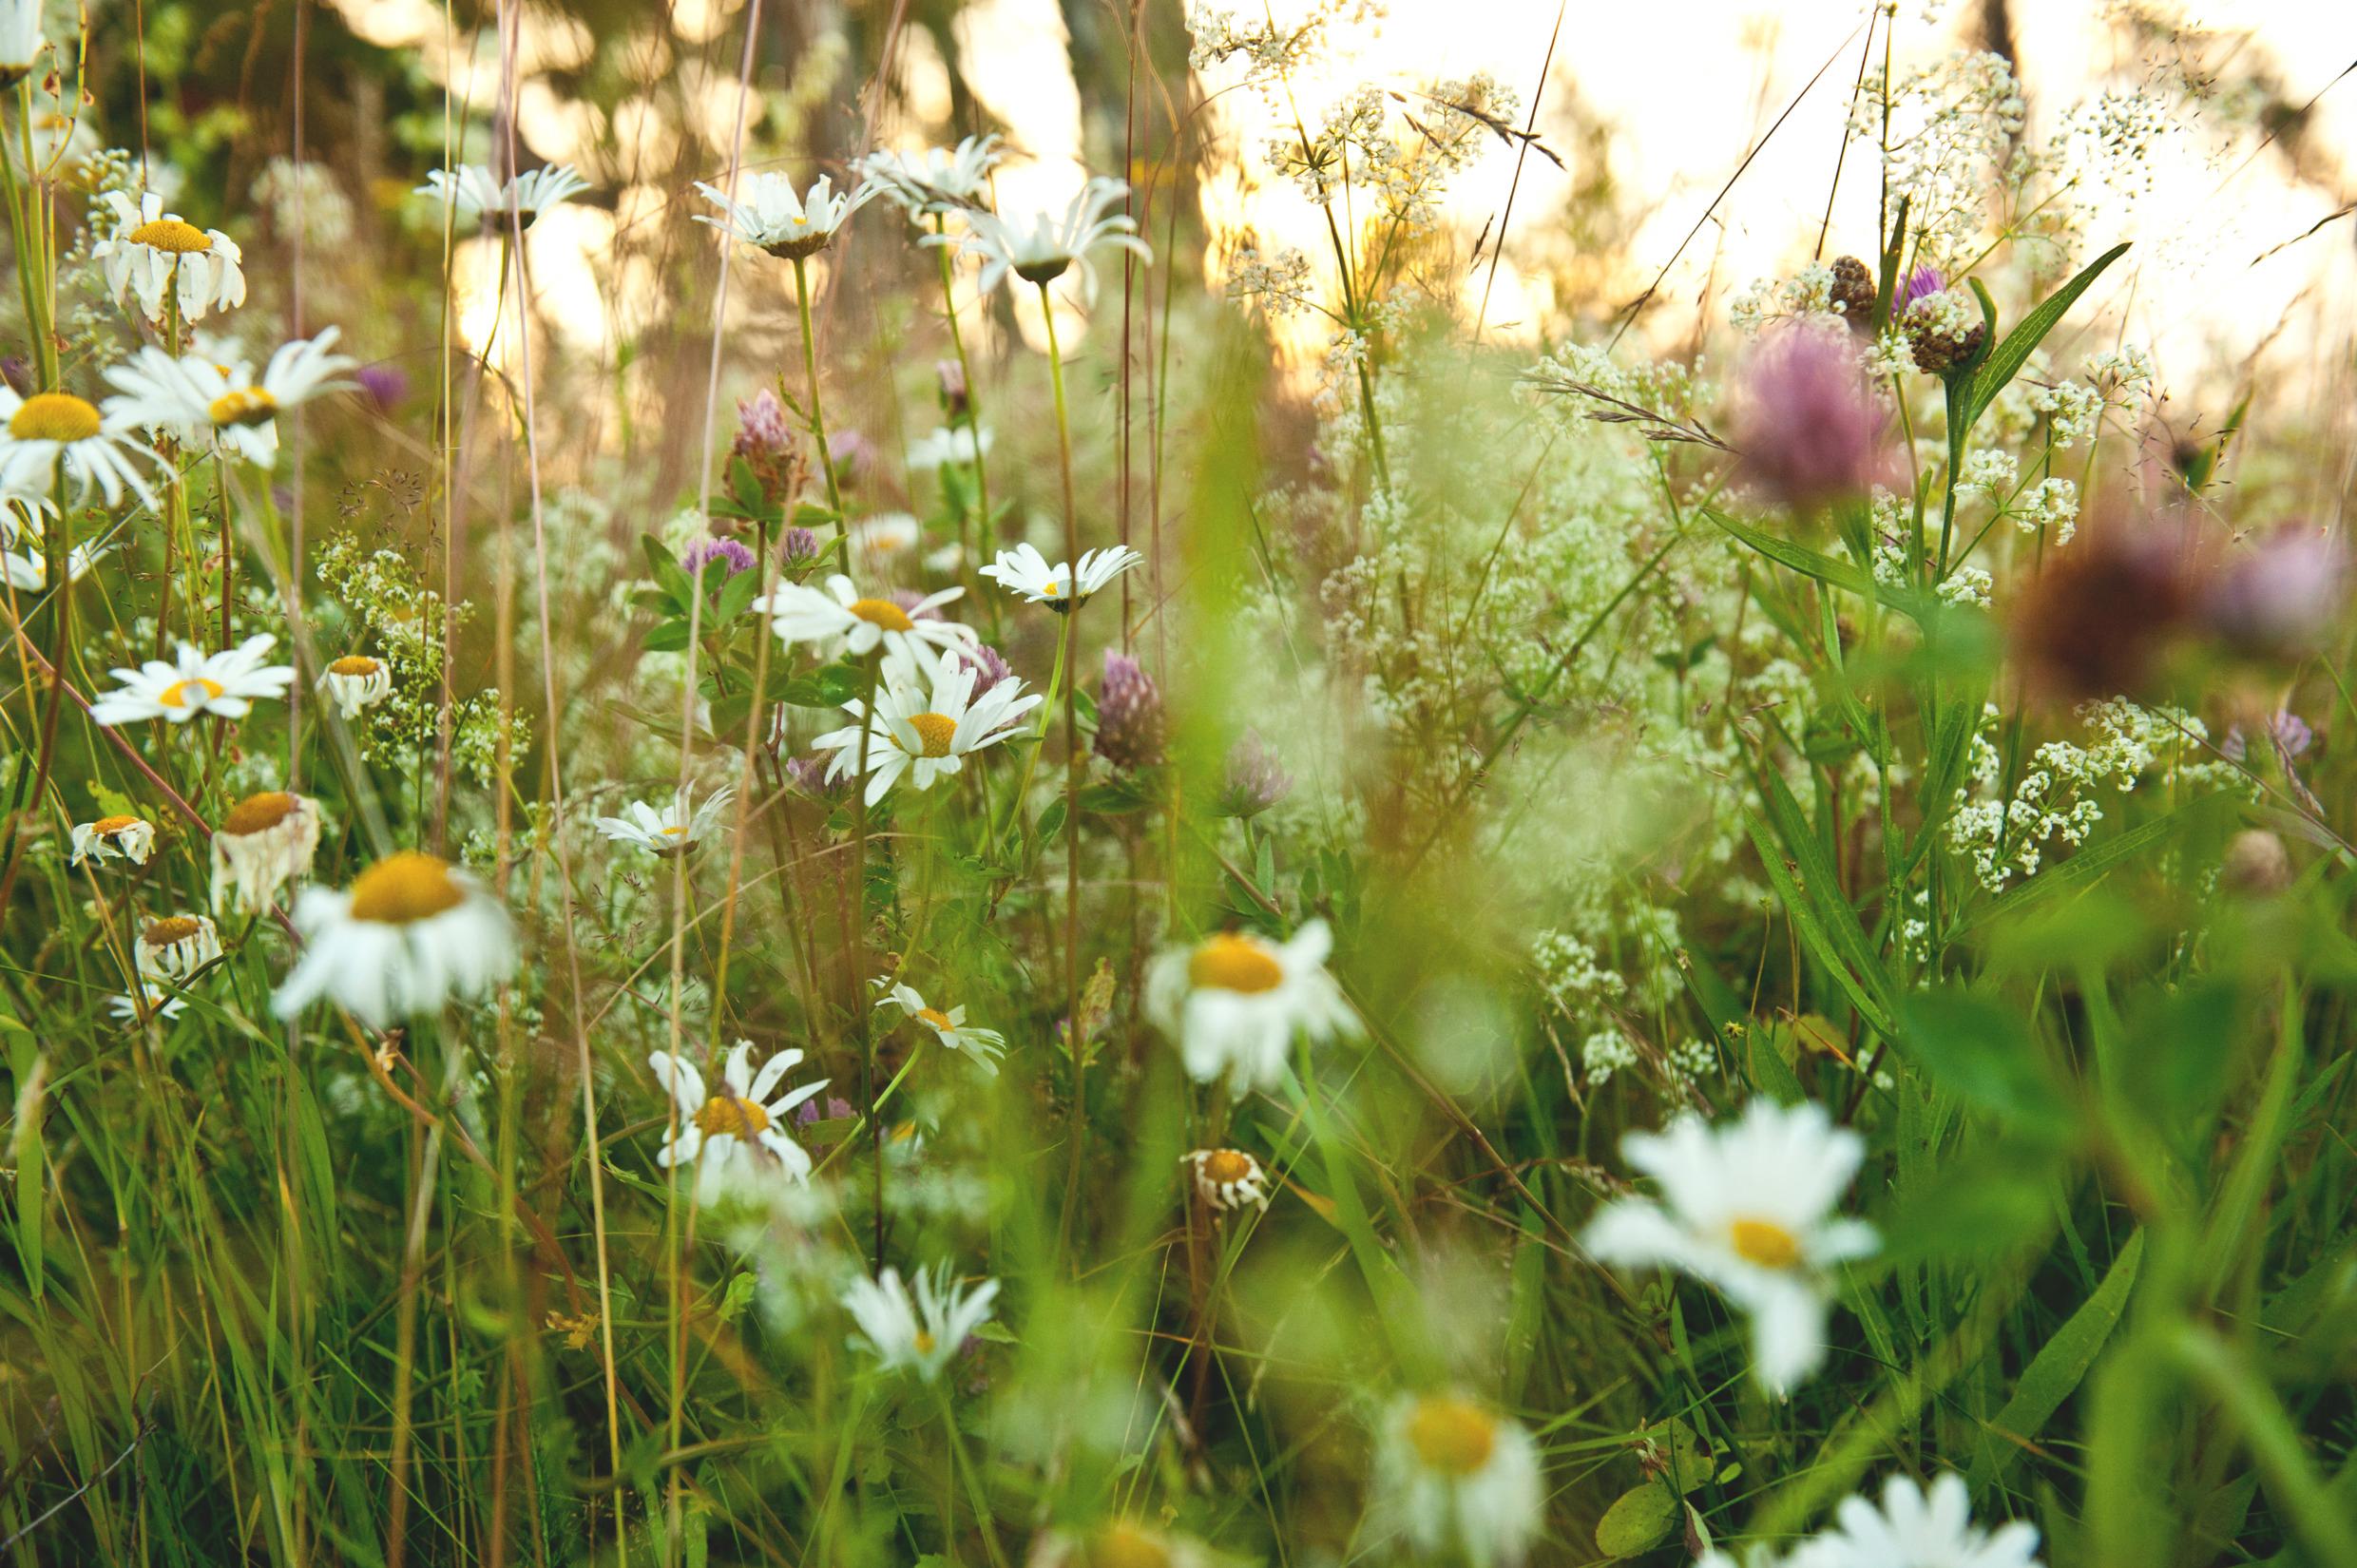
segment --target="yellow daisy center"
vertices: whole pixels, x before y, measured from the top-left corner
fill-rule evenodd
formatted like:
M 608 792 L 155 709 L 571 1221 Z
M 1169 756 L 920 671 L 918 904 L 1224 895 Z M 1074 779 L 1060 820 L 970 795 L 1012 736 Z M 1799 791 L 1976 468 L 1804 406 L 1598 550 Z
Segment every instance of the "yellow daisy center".
M 930 1007 L 918 1009 L 915 1016 L 921 1021 L 939 1030 L 948 1031 L 955 1027 L 944 1011 Z
M 1407 1437 L 1425 1465 L 1445 1475 L 1463 1477 L 1480 1470 L 1488 1463 L 1496 1444 L 1496 1424 L 1488 1414 L 1468 1401 L 1447 1396 L 1420 1399 L 1407 1424 Z
M 10 436 L 21 441 L 52 441 L 67 445 L 99 435 L 103 422 L 97 407 L 77 395 L 62 392 L 43 392 L 26 399 L 10 417 L 9 427 Z
M 1765 1268 L 1779 1270 L 1790 1269 L 1800 1261 L 1801 1250 L 1798 1238 L 1787 1228 L 1773 1221 L 1748 1217 L 1734 1219 L 1730 1228 L 1730 1240 L 1736 1253 L 1747 1261 Z
M 1117 1523 L 1099 1531 L 1089 1544 L 1084 1561 L 1088 1568 L 1168 1568 L 1172 1560 L 1168 1552 L 1146 1533 L 1127 1523 Z
M 331 674 L 341 677 L 363 678 L 375 674 L 381 667 L 380 661 L 369 656 L 350 655 L 335 660 L 328 667 Z
M 258 386 L 230 391 L 208 404 L 208 417 L 215 426 L 254 426 L 268 422 L 276 415 L 278 406 L 272 394 Z
M 226 689 L 220 683 L 203 676 L 178 681 L 162 693 L 158 700 L 163 707 L 176 708 L 188 707 L 221 697 Z
M 913 621 L 901 607 L 890 601 L 864 597 L 846 606 L 851 615 L 888 631 L 906 633 L 913 630 Z
M 1221 1149 L 1208 1154 L 1200 1163 L 1200 1170 L 1206 1180 L 1220 1184 L 1230 1184 L 1247 1179 L 1253 1174 L 1254 1162 L 1248 1155 L 1233 1149 Z
M 938 758 L 949 755 L 958 722 L 949 717 L 934 712 L 926 712 L 911 716 L 908 721 L 919 737 L 922 747 L 921 755 L 926 757 Z
M 284 792 L 263 792 L 248 796 L 237 805 L 221 819 L 218 832 L 233 836 L 241 836 L 262 832 L 278 826 L 297 811 L 300 803 L 297 795 Z
M 174 218 L 163 218 L 143 223 L 130 231 L 126 238 L 130 242 L 175 255 L 203 253 L 210 249 L 210 240 L 206 234 L 184 220 Z
M 1192 985 L 1247 993 L 1259 993 L 1274 989 L 1284 982 L 1284 970 L 1261 941 L 1237 933 L 1220 933 L 1206 940 L 1196 950 L 1189 960 L 1189 978 Z
M 928 1330 L 918 1329 L 913 1340 L 913 1347 L 921 1354 L 930 1354 L 936 1347 L 937 1341 L 934 1335 Z
M 103 817 L 92 824 L 92 832 L 101 836 L 112 836 L 133 827 L 140 825 L 142 819 L 135 816 L 119 814 Z
M 188 916 L 172 916 L 153 921 L 146 926 L 143 937 L 144 944 L 151 947 L 164 947 L 174 946 L 197 935 L 201 928 L 199 920 Z
M 695 1125 L 707 1136 L 732 1135 L 740 1138 L 749 1138 L 768 1130 L 772 1119 L 764 1108 L 752 1100 L 725 1095 L 712 1097 L 694 1116 Z
M 461 906 L 467 895 L 451 876 L 450 864 L 433 855 L 416 851 L 400 851 L 385 857 L 361 873 L 352 887 L 351 915 L 354 919 L 385 924 L 403 925 L 419 922 Z
M 1044 585 L 1042 592 L 1044 598 L 1052 599 L 1062 597 L 1066 589 L 1062 579 L 1052 579 Z

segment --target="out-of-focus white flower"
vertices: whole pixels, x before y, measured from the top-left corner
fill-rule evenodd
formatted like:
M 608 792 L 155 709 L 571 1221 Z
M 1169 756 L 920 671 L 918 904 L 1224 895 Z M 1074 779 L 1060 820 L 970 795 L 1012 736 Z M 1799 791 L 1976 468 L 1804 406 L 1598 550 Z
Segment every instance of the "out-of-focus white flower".
M 989 1279 L 968 1291 L 951 1283 L 946 1263 L 933 1271 L 915 1273 L 913 1297 L 895 1270 L 887 1268 L 879 1279 L 855 1278 L 842 1292 L 841 1303 L 854 1319 L 866 1345 L 886 1370 L 914 1370 L 924 1381 L 932 1382 L 975 1329 L 989 1318 L 1000 1285 Z
M 978 672 L 964 662 L 943 659 L 925 671 L 903 660 L 888 660 L 876 695 L 872 717 L 859 698 L 844 704 L 857 723 L 814 737 L 813 749 L 836 753 L 828 774 L 829 780 L 850 776 L 859 770 L 862 731 L 866 733 L 867 802 L 873 806 L 905 774 L 915 790 L 927 790 L 938 777 L 961 772 L 965 756 L 1007 737 L 1015 721 L 1044 700 L 1038 693 L 1024 695 L 1020 679 L 1003 679 L 977 697 L 972 694 Z
M 393 690 L 392 673 L 382 660 L 364 655 L 348 655 L 331 661 L 318 680 L 318 687 L 327 693 L 347 723 L 355 718 L 364 709 L 385 699 Z
M 877 187 L 868 184 L 849 194 L 835 194 L 830 176 L 822 175 L 804 193 L 798 193 L 791 178 L 780 172 L 763 171 L 741 175 L 735 198 L 708 183 L 698 182 L 697 190 L 724 210 L 720 218 L 699 214 L 697 220 L 722 230 L 742 241 L 787 259 L 805 258 L 825 247 L 850 215 L 874 196 Z
M 138 975 L 177 984 L 186 981 L 201 968 L 223 956 L 217 927 L 203 915 L 176 915 L 150 921 L 144 927 L 134 944 L 135 966 Z
M 1544 1496 L 1538 1448 L 1525 1429 L 1463 1394 L 1441 1393 L 1401 1398 L 1392 1405 L 1383 1425 L 1374 1492 L 1381 1513 L 1424 1554 L 1460 1553 L 1473 1568 L 1503 1568 L 1522 1561 L 1542 1522 Z
M 176 357 L 154 346 L 145 347 L 128 363 L 111 368 L 105 374 L 121 394 L 108 401 L 108 415 L 126 418 L 144 428 L 169 433 L 184 445 L 206 450 L 226 450 L 259 467 L 271 467 L 278 453 L 277 414 L 327 392 L 355 385 L 344 375 L 357 361 L 332 351 L 340 330 L 331 325 L 312 339 L 288 341 L 275 350 L 259 378 L 245 360 L 223 364 L 199 354 Z
M 135 992 L 121 993 L 110 999 L 108 1005 L 110 1014 L 117 1022 L 133 1025 L 140 1021 L 142 1004 L 150 1018 L 166 1021 L 176 1018 L 185 1011 L 187 1004 L 182 998 L 137 980 Z
M 1901 1475 L 1887 1482 L 1880 1509 L 1863 1496 L 1852 1496 L 1838 1506 L 1834 1528 L 1801 1543 L 1783 1559 L 1784 1568 L 2040 1568 L 2037 1527 L 2023 1521 L 2008 1522 L 1990 1533 L 1972 1524 L 1966 1484 L 1952 1472 L 1944 1472 L 1926 1489 Z M 1737 1568 L 1733 1558 L 1713 1551 L 1702 1558 L 1696 1568 Z M 1764 1568 L 1764 1560 L 1754 1560 L 1751 1568 Z
M 1715 1130 L 1696 1115 L 1681 1116 L 1661 1135 L 1632 1133 L 1621 1140 L 1625 1159 L 1658 1182 L 1664 1202 L 1632 1196 L 1609 1204 L 1589 1225 L 1582 1243 L 1595 1257 L 1607 1263 L 1677 1268 L 1715 1286 L 1753 1316 L 1754 1368 L 1771 1392 L 1785 1394 L 1822 1364 L 1830 1291 L 1827 1274 L 1835 1265 L 1872 1253 L 1879 1242 L 1870 1225 L 1832 1212 L 1864 1157 L 1865 1142 L 1852 1131 L 1834 1127 L 1824 1110 L 1811 1102 L 1787 1108 L 1762 1098 L 1752 1101 L 1739 1120 Z
M 822 588 L 788 583 L 751 603 L 756 612 L 771 616 L 776 633 L 784 642 L 815 644 L 826 657 L 846 653 L 857 658 L 883 646 L 887 654 L 929 669 L 937 660 L 937 649 L 970 644 L 975 639 L 970 627 L 926 614 L 963 596 L 963 587 L 951 587 L 929 596 L 906 609 L 890 599 L 862 597 L 847 576 L 830 575 Z
M 138 421 L 111 407 L 105 411 L 75 394 L 60 392 L 41 392 L 28 398 L 0 383 L 0 489 L 14 497 L 39 497 L 49 489 L 60 463 L 74 483 L 76 500 L 86 497 L 93 482 L 101 488 L 109 507 L 116 505 L 126 487 L 152 507 L 156 495 L 130 459 L 134 456 L 156 462 L 156 453 L 130 436 Z
M 929 471 L 948 464 L 975 467 L 989 450 L 994 437 L 987 428 L 962 424 L 941 427 L 910 443 L 907 460 L 911 470 Z
M 1221 1214 L 1249 1204 L 1265 1210 L 1269 1200 L 1266 1174 L 1260 1162 L 1250 1152 L 1230 1148 L 1195 1150 L 1180 1157 L 1181 1163 L 1189 1167 L 1195 1190 L 1207 1208 Z
M 181 724 L 204 712 L 234 718 L 247 715 L 253 698 L 282 698 L 296 674 L 290 665 L 267 665 L 262 662 L 276 640 L 271 634 L 257 634 L 234 649 L 208 655 L 182 641 L 175 663 L 150 660 L 138 669 L 119 667 L 112 672 L 121 685 L 93 701 L 89 715 L 101 725 L 114 725 L 158 718 Z
M 1287 1051 L 1297 1030 L 1315 1042 L 1358 1031 L 1358 1021 L 1323 964 L 1331 948 L 1331 933 L 1323 921 L 1312 920 L 1281 946 L 1248 932 L 1219 932 L 1192 947 L 1170 949 L 1155 958 L 1147 976 L 1147 1008 L 1160 1027 L 1178 1041 L 1185 1068 L 1197 1081 L 1209 1082 L 1225 1078 L 1236 1098 L 1251 1088 L 1273 1088 L 1282 1076 Z
M 20 591 L 39 592 L 46 589 L 48 582 L 48 561 L 45 553 L 37 547 L 27 551 L 0 553 L 0 572 L 4 572 L 9 585 Z M 110 545 L 83 545 L 71 547 L 67 557 L 67 577 L 69 583 L 81 581 L 97 562 L 110 551 Z
M 684 852 L 709 832 L 735 793 L 725 786 L 696 807 L 692 786 L 678 787 L 667 811 L 660 813 L 644 802 L 632 802 L 622 817 L 603 816 L 594 819 L 594 826 L 609 840 L 633 844 L 664 857 Z
M 316 887 L 304 889 L 294 906 L 293 922 L 307 944 L 300 959 L 272 1001 L 275 1013 L 289 1019 L 321 997 L 331 1000 L 372 1027 L 381 1027 L 400 1017 L 434 1014 L 450 999 L 477 997 L 514 972 L 514 937 L 508 914 L 473 878 L 432 854 L 400 850 L 371 865 L 345 892 Z
M 953 148 L 933 147 L 915 152 L 877 151 L 860 161 L 858 167 L 877 192 L 918 220 L 937 213 L 966 209 L 980 201 L 987 189 L 989 173 L 1001 156 L 997 135 L 965 138 Z
M 875 515 L 853 525 L 851 531 L 853 556 L 863 571 L 878 570 L 923 543 L 923 527 L 912 515 L 901 511 Z
M 1116 1520 L 1086 1531 L 1052 1529 L 1037 1537 L 1025 1558 L 1025 1568 L 1212 1568 L 1219 1560 L 1198 1540 L 1148 1528 L 1130 1520 Z
M 979 575 L 995 580 L 1002 587 L 1062 613 L 1085 601 L 1123 572 L 1140 564 L 1144 557 L 1126 545 L 1082 552 L 1076 571 L 1071 562 L 1050 564 L 1036 547 L 1025 542 L 1012 550 L 1001 550 L 993 564 L 979 568 Z
M 112 814 L 89 822 L 73 824 L 70 835 L 71 851 L 68 864 L 78 866 L 91 860 L 102 862 L 113 858 L 128 859 L 133 865 L 144 865 L 151 852 L 156 832 L 153 825 L 142 817 L 126 814 Z
M 415 188 L 415 193 L 438 200 L 449 208 L 453 224 L 460 228 L 476 226 L 487 213 L 496 220 L 514 214 L 528 227 L 540 215 L 590 187 L 570 163 L 557 163 L 527 171 L 502 184 L 488 168 L 476 164 L 431 171 L 426 183 Z
M 673 1100 L 678 1121 L 655 1157 L 658 1165 L 667 1169 L 688 1160 L 698 1163 L 697 1201 L 708 1204 L 770 1176 L 803 1182 L 814 1168 L 810 1157 L 786 1130 L 793 1110 L 826 1088 L 831 1080 L 823 1078 L 779 1094 L 785 1076 L 805 1059 L 801 1049 L 776 1052 L 757 1072 L 751 1068 L 752 1042 L 738 1041 L 722 1064 L 722 1082 L 708 1094 L 702 1074 L 691 1061 L 660 1050 L 649 1055 L 649 1065 Z
M 42 27 L 42 0 L 0 0 L 0 88 L 12 87 L 30 74 L 46 43 Z
M 175 296 L 182 323 L 199 322 L 214 310 L 234 308 L 243 302 L 246 292 L 240 247 L 220 230 L 202 230 L 165 209 L 163 196 L 149 190 L 135 202 L 122 192 L 108 191 L 103 196 L 117 219 L 113 230 L 92 247 L 92 258 L 100 263 L 111 293 L 120 301 L 128 292 L 148 322 L 161 325 L 168 321 L 166 292 Z
M 921 994 L 906 984 L 894 984 L 877 1007 L 895 1007 L 931 1034 L 941 1046 L 965 1055 L 987 1075 L 997 1076 L 997 1059 L 1004 1054 L 1005 1037 L 1000 1032 L 965 1023 L 966 1009 L 962 1004 L 944 1011 L 929 1005 Z
M 221 817 L 211 839 L 212 904 L 218 911 L 225 887 L 233 895 L 233 908 L 254 914 L 269 908 L 280 888 L 310 871 L 322 828 L 317 802 L 289 792 L 271 791 L 249 795 Z
M 986 296 L 1010 274 L 1027 282 L 1044 286 L 1077 265 L 1086 290 L 1094 292 L 1094 275 L 1087 253 L 1104 244 L 1125 249 L 1151 265 L 1152 249 L 1137 236 L 1136 221 L 1124 214 L 1107 215 L 1106 209 L 1126 201 L 1129 189 L 1124 182 L 1099 177 L 1088 180 L 1061 215 L 1042 211 L 1022 221 L 981 211 L 969 212 L 968 231 L 955 236 L 927 236 L 924 244 L 953 243 L 982 258 L 978 288 Z

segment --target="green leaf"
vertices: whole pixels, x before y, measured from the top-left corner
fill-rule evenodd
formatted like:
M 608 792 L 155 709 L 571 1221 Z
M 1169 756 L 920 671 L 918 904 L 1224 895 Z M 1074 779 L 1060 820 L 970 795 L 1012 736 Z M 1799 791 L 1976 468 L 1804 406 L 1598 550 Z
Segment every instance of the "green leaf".
M 2011 1008 L 1988 996 L 1951 986 L 1910 994 L 1901 1008 L 1900 1048 L 1938 1083 L 1970 1106 L 1989 1114 L 2014 1130 L 2061 1137 L 2071 1124 L 2068 1097 L 2057 1082 L 2029 1027 Z
M 1701 513 L 1720 529 L 1761 555 L 1806 577 L 1861 598 L 1871 598 L 1920 621 L 1926 614 L 1926 602 L 1917 594 L 1875 583 L 1868 573 L 1850 564 L 1754 527 L 1708 507 Z
M 2130 247 L 2124 241 L 2104 253 L 2031 311 L 1981 362 L 1964 392 L 1962 424 L 1968 430 L 2021 369 L 2044 337 L 2059 324 L 2067 311 L 2105 269 Z
M 2010 1399 L 1988 1425 L 1970 1473 L 1969 1485 L 1976 1494 L 1991 1481 L 2001 1480 L 2063 1403 L 2076 1390 L 2119 1321 L 2140 1268 L 2144 1235 L 2138 1229 L 2114 1259 L 2101 1283 L 2043 1345 L 2024 1369 Z
M 2044 870 L 1971 916 L 1960 921 L 1950 933 L 1951 937 L 2013 914 L 2054 894 L 2089 886 L 2108 870 L 2186 826 L 2191 813 L 2209 809 L 2205 801 L 2195 801 L 2167 815 L 2135 828 Z
M 1643 1483 L 1619 1497 L 1605 1512 L 1596 1527 L 1595 1539 L 1598 1550 L 1608 1558 L 1622 1558 L 1637 1556 L 1654 1547 L 1668 1536 L 1678 1510 L 1678 1497 L 1668 1485 L 1658 1480 Z

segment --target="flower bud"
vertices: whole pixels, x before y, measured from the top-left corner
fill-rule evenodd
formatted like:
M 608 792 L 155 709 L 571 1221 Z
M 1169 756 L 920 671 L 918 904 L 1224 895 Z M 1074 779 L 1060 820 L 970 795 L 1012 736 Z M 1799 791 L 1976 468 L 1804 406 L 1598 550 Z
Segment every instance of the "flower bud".
M 1853 332 L 1863 335 L 1871 334 L 1873 312 L 1878 296 L 1877 282 L 1872 272 L 1863 260 L 1851 256 L 1842 256 L 1832 263 L 1831 301 Z
M 1159 766 L 1164 755 L 1165 723 L 1162 700 L 1158 687 L 1135 660 L 1107 649 L 1098 697 L 1098 726 L 1095 742 L 1096 752 L 1118 769 L 1132 771 Z
M 1293 789 L 1293 780 L 1280 766 L 1275 755 L 1255 730 L 1248 729 L 1230 750 L 1226 762 L 1225 781 L 1218 804 L 1219 814 L 1247 819 L 1265 812 L 1283 800 Z
M 2280 835 L 2267 830 L 2250 829 L 2237 832 L 2228 843 L 2220 867 L 2220 885 L 2232 892 L 2250 898 L 2265 898 L 2288 889 L 2294 875 L 2288 850 Z

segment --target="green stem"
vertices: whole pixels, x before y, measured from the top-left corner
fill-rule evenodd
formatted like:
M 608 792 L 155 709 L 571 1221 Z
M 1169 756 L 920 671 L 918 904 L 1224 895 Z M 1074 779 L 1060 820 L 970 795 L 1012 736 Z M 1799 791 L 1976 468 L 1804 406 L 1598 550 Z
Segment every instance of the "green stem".
M 834 515 L 841 569 L 848 575 L 851 569 L 847 520 L 843 508 L 837 481 L 829 448 L 829 437 L 823 414 L 805 258 L 795 257 L 793 260 L 810 409 L 809 412 L 817 463 L 825 478 L 830 508 Z

